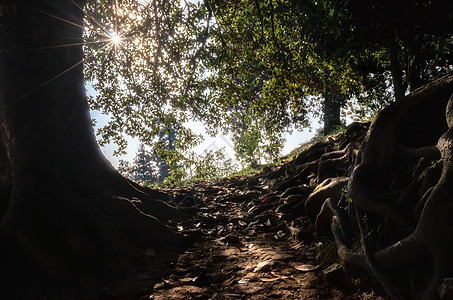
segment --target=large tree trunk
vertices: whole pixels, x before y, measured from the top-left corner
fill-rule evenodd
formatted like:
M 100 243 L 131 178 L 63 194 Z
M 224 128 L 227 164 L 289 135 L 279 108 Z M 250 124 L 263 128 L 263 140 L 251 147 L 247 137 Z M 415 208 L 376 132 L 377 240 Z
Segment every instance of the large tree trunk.
M 123 274 L 146 260 L 145 252 L 146 248 L 161 249 L 179 244 L 184 240 L 162 223 L 173 217 L 182 217 L 182 213 L 164 202 L 166 195 L 156 191 L 145 190 L 121 177 L 103 156 L 96 143 L 85 95 L 82 68 L 83 0 L 33 0 L 20 2 L 1 0 L 0 5 L 0 85 L 0 110 L 1 132 L 0 159 L 0 209 L 2 220 L 0 229 L 2 278 L 0 282 L 9 286 L 17 280 L 22 284 L 36 279 L 63 278 L 79 279 L 88 274 L 98 272 Z

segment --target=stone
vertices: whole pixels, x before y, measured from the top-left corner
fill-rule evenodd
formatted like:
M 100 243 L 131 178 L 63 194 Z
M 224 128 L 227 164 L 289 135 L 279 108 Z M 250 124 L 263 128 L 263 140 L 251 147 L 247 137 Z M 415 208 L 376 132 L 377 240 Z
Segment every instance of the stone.
M 453 299 L 453 278 L 445 278 L 442 283 L 439 287 L 438 291 L 440 299 L 447 300 Z
M 343 283 L 345 279 L 345 274 L 343 269 L 341 265 L 334 263 L 322 271 L 328 285 L 337 285 Z

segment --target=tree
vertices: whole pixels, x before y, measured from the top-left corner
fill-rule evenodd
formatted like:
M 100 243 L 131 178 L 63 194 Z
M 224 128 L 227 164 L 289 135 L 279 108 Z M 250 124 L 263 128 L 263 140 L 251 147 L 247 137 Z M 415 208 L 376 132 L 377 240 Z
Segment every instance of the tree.
M 224 151 L 224 147 L 215 151 L 211 150 L 205 151 L 201 156 L 193 152 L 188 153 L 185 157 L 184 163 L 181 167 L 183 168 L 187 179 L 194 181 L 205 181 L 224 178 L 237 171 L 237 167 Z
M 197 140 L 183 124 L 189 114 L 202 121 L 214 132 L 221 130 L 234 132 L 237 142 L 248 124 L 243 122 L 244 116 L 252 115 L 262 132 L 262 139 L 269 143 L 282 140 L 281 134 L 291 126 L 307 126 L 310 101 L 305 95 L 328 93 L 333 93 L 328 84 L 347 76 L 349 69 L 337 61 L 328 61 L 315 53 L 314 44 L 301 38 L 299 16 L 297 21 L 292 21 L 298 11 L 289 8 L 287 3 L 276 5 L 267 3 L 261 7 L 250 1 L 240 5 L 207 1 L 196 5 L 177 1 L 155 1 L 145 2 L 121 1 L 114 10 L 106 8 L 105 4 L 94 2 L 87 7 L 87 30 L 85 37 L 87 44 L 86 77 L 100 93 L 90 101 L 91 107 L 113 115 L 113 121 L 100 131 L 101 144 L 112 140 L 119 144 L 120 152 L 125 146 L 123 133 L 138 136 L 143 143 L 155 144 L 159 134 L 167 126 L 176 128 L 183 143 L 179 143 L 176 148 L 185 147 Z M 122 39 L 113 49 L 95 43 L 106 39 L 103 35 L 114 27 Z M 325 128 L 329 131 L 339 124 L 340 105 L 327 105 L 330 109 L 325 118 L 332 117 L 332 128 Z M 132 14 L 120 13 L 137 6 L 141 8 Z M 234 23 L 233 29 L 223 25 L 226 18 Z M 146 47 L 137 47 L 137 43 L 150 45 Z M 153 37 L 157 39 L 157 46 L 152 41 Z M 246 22 L 253 22 L 254 26 L 248 26 Z M 111 20 L 117 20 L 114 25 Z
M 89 1 L 85 7 L 86 14 L 85 18 L 84 45 L 86 56 L 84 63 L 85 80 L 91 82 L 97 94 L 89 98 L 90 107 L 110 115 L 113 120 L 98 131 L 101 146 L 114 141 L 118 146 L 117 154 L 123 152 L 126 146 L 124 134 L 134 136 L 149 146 L 160 145 L 161 135 L 170 129 L 178 131 L 179 138 L 172 143 L 180 150 L 196 144 L 200 138 L 184 125 L 189 116 L 184 108 L 188 106 L 187 95 L 196 92 L 196 87 L 187 85 L 195 73 L 203 74 L 202 65 L 198 64 L 199 53 L 206 35 L 205 22 L 208 17 L 200 5 L 196 6 L 190 2 L 176 0 L 166 1 L 157 0 L 151 1 L 123 0 L 125 1 Z M 119 38 L 115 44 L 109 44 L 111 34 Z
M 175 169 L 176 163 L 173 158 L 175 156 L 173 155 L 176 150 L 174 145 L 176 141 L 177 135 L 177 131 L 173 128 L 168 128 L 160 132 L 159 137 L 159 142 L 161 146 L 159 148 L 157 157 L 159 164 L 159 175 L 160 173 L 159 181 L 163 181 L 166 178 L 170 176 L 171 171 Z
M 91 2 L 87 9 L 87 29 L 85 36 L 87 54 L 85 74 L 100 94 L 89 102 L 92 107 L 113 115 L 112 123 L 100 130 L 101 144 L 114 140 L 119 146 L 119 153 L 125 148 L 124 134 L 132 134 L 148 145 L 157 144 L 159 133 L 167 126 L 178 129 L 180 143 L 175 144 L 177 149 L 196 144 L 199 138 L 183 125 L 191 115 L 208 126 L 210 132 L 231 131 L 238 142 L 248 125 L 244 118 L 251 115 L 262 131 L 262 138 L 270 142 L 277 136 L 281 140 L 281 133 L 293 126 L 297 128 L 308 126 L 307 116 L 321 103 L 326 133 L 340 124 L 340 109 L 349 102 L 345 95 L 359 99 L 359 103 L 377 110 L 392 101 L 388 91 L 392 84 L 398 99 L 404 94 L 408 86 L 412 89 L 429 79 L 445 73 L 451 65 L 451 42 L 448 38 L 448 17 L 442 7 L 448 7 L 445 1 L 407 3 L 403 1 L 395 5 L 380 0 L 375 5 L 354 1 L 228 1 L 205 1 L 196 3 L 176 1 L 154 1 L 144 2 L 129 0 L 116 3 L 113 8 L 104 2 Z M 108 40 L 109 31 L 118 33 L 119 41 L 113 48 L 97 43 Z M 439 11 L 439 18 L 435 23 L 419 16 L 424 7 L 432 15 Z M 408 22 L 397 22 L 402 18 Z M 124 14 L 132 9 L 134 13 Z
M 225 110 L 231 119 L 243 115 L 253 115 L 265 132 L 282 132 L 292 125 L 300 127 L 307 126 L 307 117 L 316 100 L 322 97 L 323 115 L 326 133 L 331 131 L 340 124 L 340 108 L 346 104 L 345 94 L 363 97 L 366 91 L 368 98 L 376 95 L 377 83 L 382 83 L 382 76 L 373 76 L 379 71 L 374 68 L 362 68 L 361 56 L 347 51 L 343 52 L 339 51 L 345 44 L 345 40 L 339 39 L 338 30 L 345 27 L 342 23 L 345 18 L 332 13 L 332 9 L 322 1 L 247 1 L 233 2 L 207 1 L 217 20 L 211 29 L 211 37 L 207 47 L 210 51 L 206 56 L 212 75 L 207 80 L 209 88 L 208 95 L 211 105 L 206 106 L 206 114 L 213 110 L 212 106 Z M 382 56 L 380 50 L 366 52 L 367 63 Z M 225 127 L 234 132 L 239 127 L 233 122 L 226 122 Z M 351 57 L 355 57 L 356 67 L 349 63 Z M 325 41 L 331 42 L 328 49 Z M 216 125 L 221 122 L 210 121 Z
M 147 151 L 146 150 L 144 144 L 140 144 L 138 149 L 137 154 L 134 160 L 135 170 L 135 179 L 139 182 L 148 182 L 155 181 L 157 178 L 156 166 L 153 167 L 153 162 L 157 162 L 155 160 L 156 157 Z
M 331 39 L 323 39 L 322 48 L 348 59 L 353 68 L 366 69 L 374 69 L 381 73 L 385 71 L 390 72 L 395 98 L 400 99 L 408 92 L 415 90 L 429 80 L 441 75 L 448 73 L 451 67 L 451 52 L 452 44 L 449 33 L 452 29 L 451 20 L 451 3 L 445 0 L 427 1 L 376 1 L 371 4 L 361 1 L 350 0 L 346 1 L 318 1 L 319 4 L 329 11 L 329 15 L 336 20 L 336 28 L 332 30 L 334 34 Z M 370 51 L 376 51 L 384 54 L 383 59 L 370 59 Z M 339 40 L 346 42 L 341 49 L 336 44 Z
M 78 280 L 89 274 L 99 274 L 114 276 L 129 274 L 139 265 L 147 260 L 145 250 L 150 248 L 160 250 L 181 245 L 186 240 L 165 224 L 171 218 L 181 217 L 185 215 L 182 211 L 166 204 L 167 197 L 164 193 L 143 188 L 121 176 L 102 155 L 96 143 L 88 110 L 88 105 L 84 89 L 82 66 L 83 0 L 66 0 L 14 1 L 2 0 L 0 4 L 1 24 L 0 80 L 2 184 L 1 200 L 2 214 L 0 232 L 2 271 L 1 283 L 5 292 L 14 290 L 17 284 L 26 286 L 30 282 L 41 282 L 36 287 L 45 286 L 44 282 L 63 282 L 70 279 Z
M 387 89 L 393 84 L 396 99 L 402 98 L 407 90 L 411 91 L 437 76 L 444 74 L 451 69 L 451 40 L 448 35 L 451 30 L 451 5 L 444 1 L 400 1 L 396 3 L 385 1 L 371 3 L 360 1 L 249 1 L 231 2 L 209 1 L 218 23 L 211 31 L 213 40 L 210 44 L 213 60 L 212 67 L 217 70 L 214 74 L 217 86 L 221 87 L 221 91 L 213 91 L 213 98 L 220 98 L 219 102 L 232 98 L 237 102 L 249 102 L 275 110 L 278 104 L 285 104 L 295 112 L 303 112 L 310 104 L 305 95 L 334 95 L 323 100 L 330 113 L 325 114 L 327 124 L 338 124 L 340 107 L 329 101 L 342 94 L 353 95 L 365 103 L 376 102 L 373 98 L 388 104 Z M 244 88 L 253 91 L 250 95 L 236 91 Z M 296 122 L 303 120 L 304 116 L 300 114 Z M 280 118 L 283 124 L 288 118 Z M 326 125 L 327 132 L 333 128 Z M 254 78 L 247 81 L 246 76 Z M 293 102 L 291 97 L 298 101 Z
M 146 150 L 144 144 L 140 144 L 137 152 L 133 162 L 131 163 L 122 160 L 119 162 L 118 171 L 124 176 L 140 184 L 160 181 L 160 172 L 162 160 L 161 160 L 154 154 Z

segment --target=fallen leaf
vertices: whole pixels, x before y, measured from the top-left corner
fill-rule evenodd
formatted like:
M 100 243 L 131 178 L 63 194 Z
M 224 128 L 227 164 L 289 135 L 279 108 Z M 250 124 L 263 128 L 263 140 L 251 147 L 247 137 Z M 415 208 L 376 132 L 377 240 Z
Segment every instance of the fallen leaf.
M 306 272 L 314 271 L 315 270 L 319 268 L 319 265 L 303 264 L 301 265 L 294 266 L 295 269 L 299 271 Z
M 241 294 L 223 294 L 224 296 L 232 298 L 241 298 L 244 296 Z
M 223 282 L 222 282 L 221 286 L 227 286 L 231 285 L 234 281 L 234 277 L 230 277 L 232 278 L 226 280 Z
M 281 238 L 286 236 L 286 233 L 282 230 L 280 230 L 277 232 L 277 236 L 280 238 Z
M 274 265 L 274 261 L 272 260 L 268 260 L 258 263 L 254 270 L 254 272 L 265 271 L 269 271 L 272 267 Z
M 275 277 L 281 279 L 287 279 L 291 278 L 290 276 L 282 275 L 280 275 L 272 271 L 271 270 L 270 274 Z
M 291 246 L 292 249 L 296 249 L 296 250 L 302 247 L 303 242 L 301 242 L 295 245 Z
M 247 223 L 241 220 L 238 220 L 238 224 L 241 226 L 246 226 L 247 224 Z
M 246 278 L 243 278 L 237 282 L 240 284 L 245 284 L 250 282 L 250 279 Z
M 280 277 L 275 277 L 271 278 L 260 278 L 261 281 L 266 282 L 271 282 L 276 281 L 280 279 Z
M 247 212 L 249 213 L 253 211 L 256 207 L 257 206 L 253 206 L 249 208 Z

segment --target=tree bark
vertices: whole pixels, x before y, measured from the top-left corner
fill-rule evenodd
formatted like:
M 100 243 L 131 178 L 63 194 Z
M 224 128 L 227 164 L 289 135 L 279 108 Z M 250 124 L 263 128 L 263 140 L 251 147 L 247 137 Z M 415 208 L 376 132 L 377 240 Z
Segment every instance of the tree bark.
M 1 0 L 0 5 L 0 119 L 1 124 L 0 179 L 4 192 L 0 191 L 0 207 L 5 207 L 0 229 L 2 281 L 6 288 L 17 280 L 34 282 L 38 279 L 51 278 L 72 278 L 77 280 L 90 273 L 96 272 L 113 273 L 120 276 L 146 260 L 145 252 L 147 248 L 159 249 L 171 245 L 179 245 L 183 239 L 162 223 L 173 217 L 182 217 L 182 213 L 164 202 L 166 194 L 141 188 L 122 177 L 103 156 L 96 142 L 93 130 L 84 88 L 82 62 L 83 0 L 45 0 L 13 1 Z
M 344 103 L 344 95 L 339 94 L 335 93 L 323 93 L 324 100 L 323 111 L 324 134 L 328 134 L 334 130 L 338 127 L 342 125 L 340 117 L 341 108 Z
M 400 100 L 405 94 L 408 85 L 403 83 L 403 73 L 398 58 L 398 46 L 396 42 L 395 37 L 390 37 L 389 42 L 388 50 L 389 54 L 391 67 L 391 71 L 394 93 L 396 101 Z

